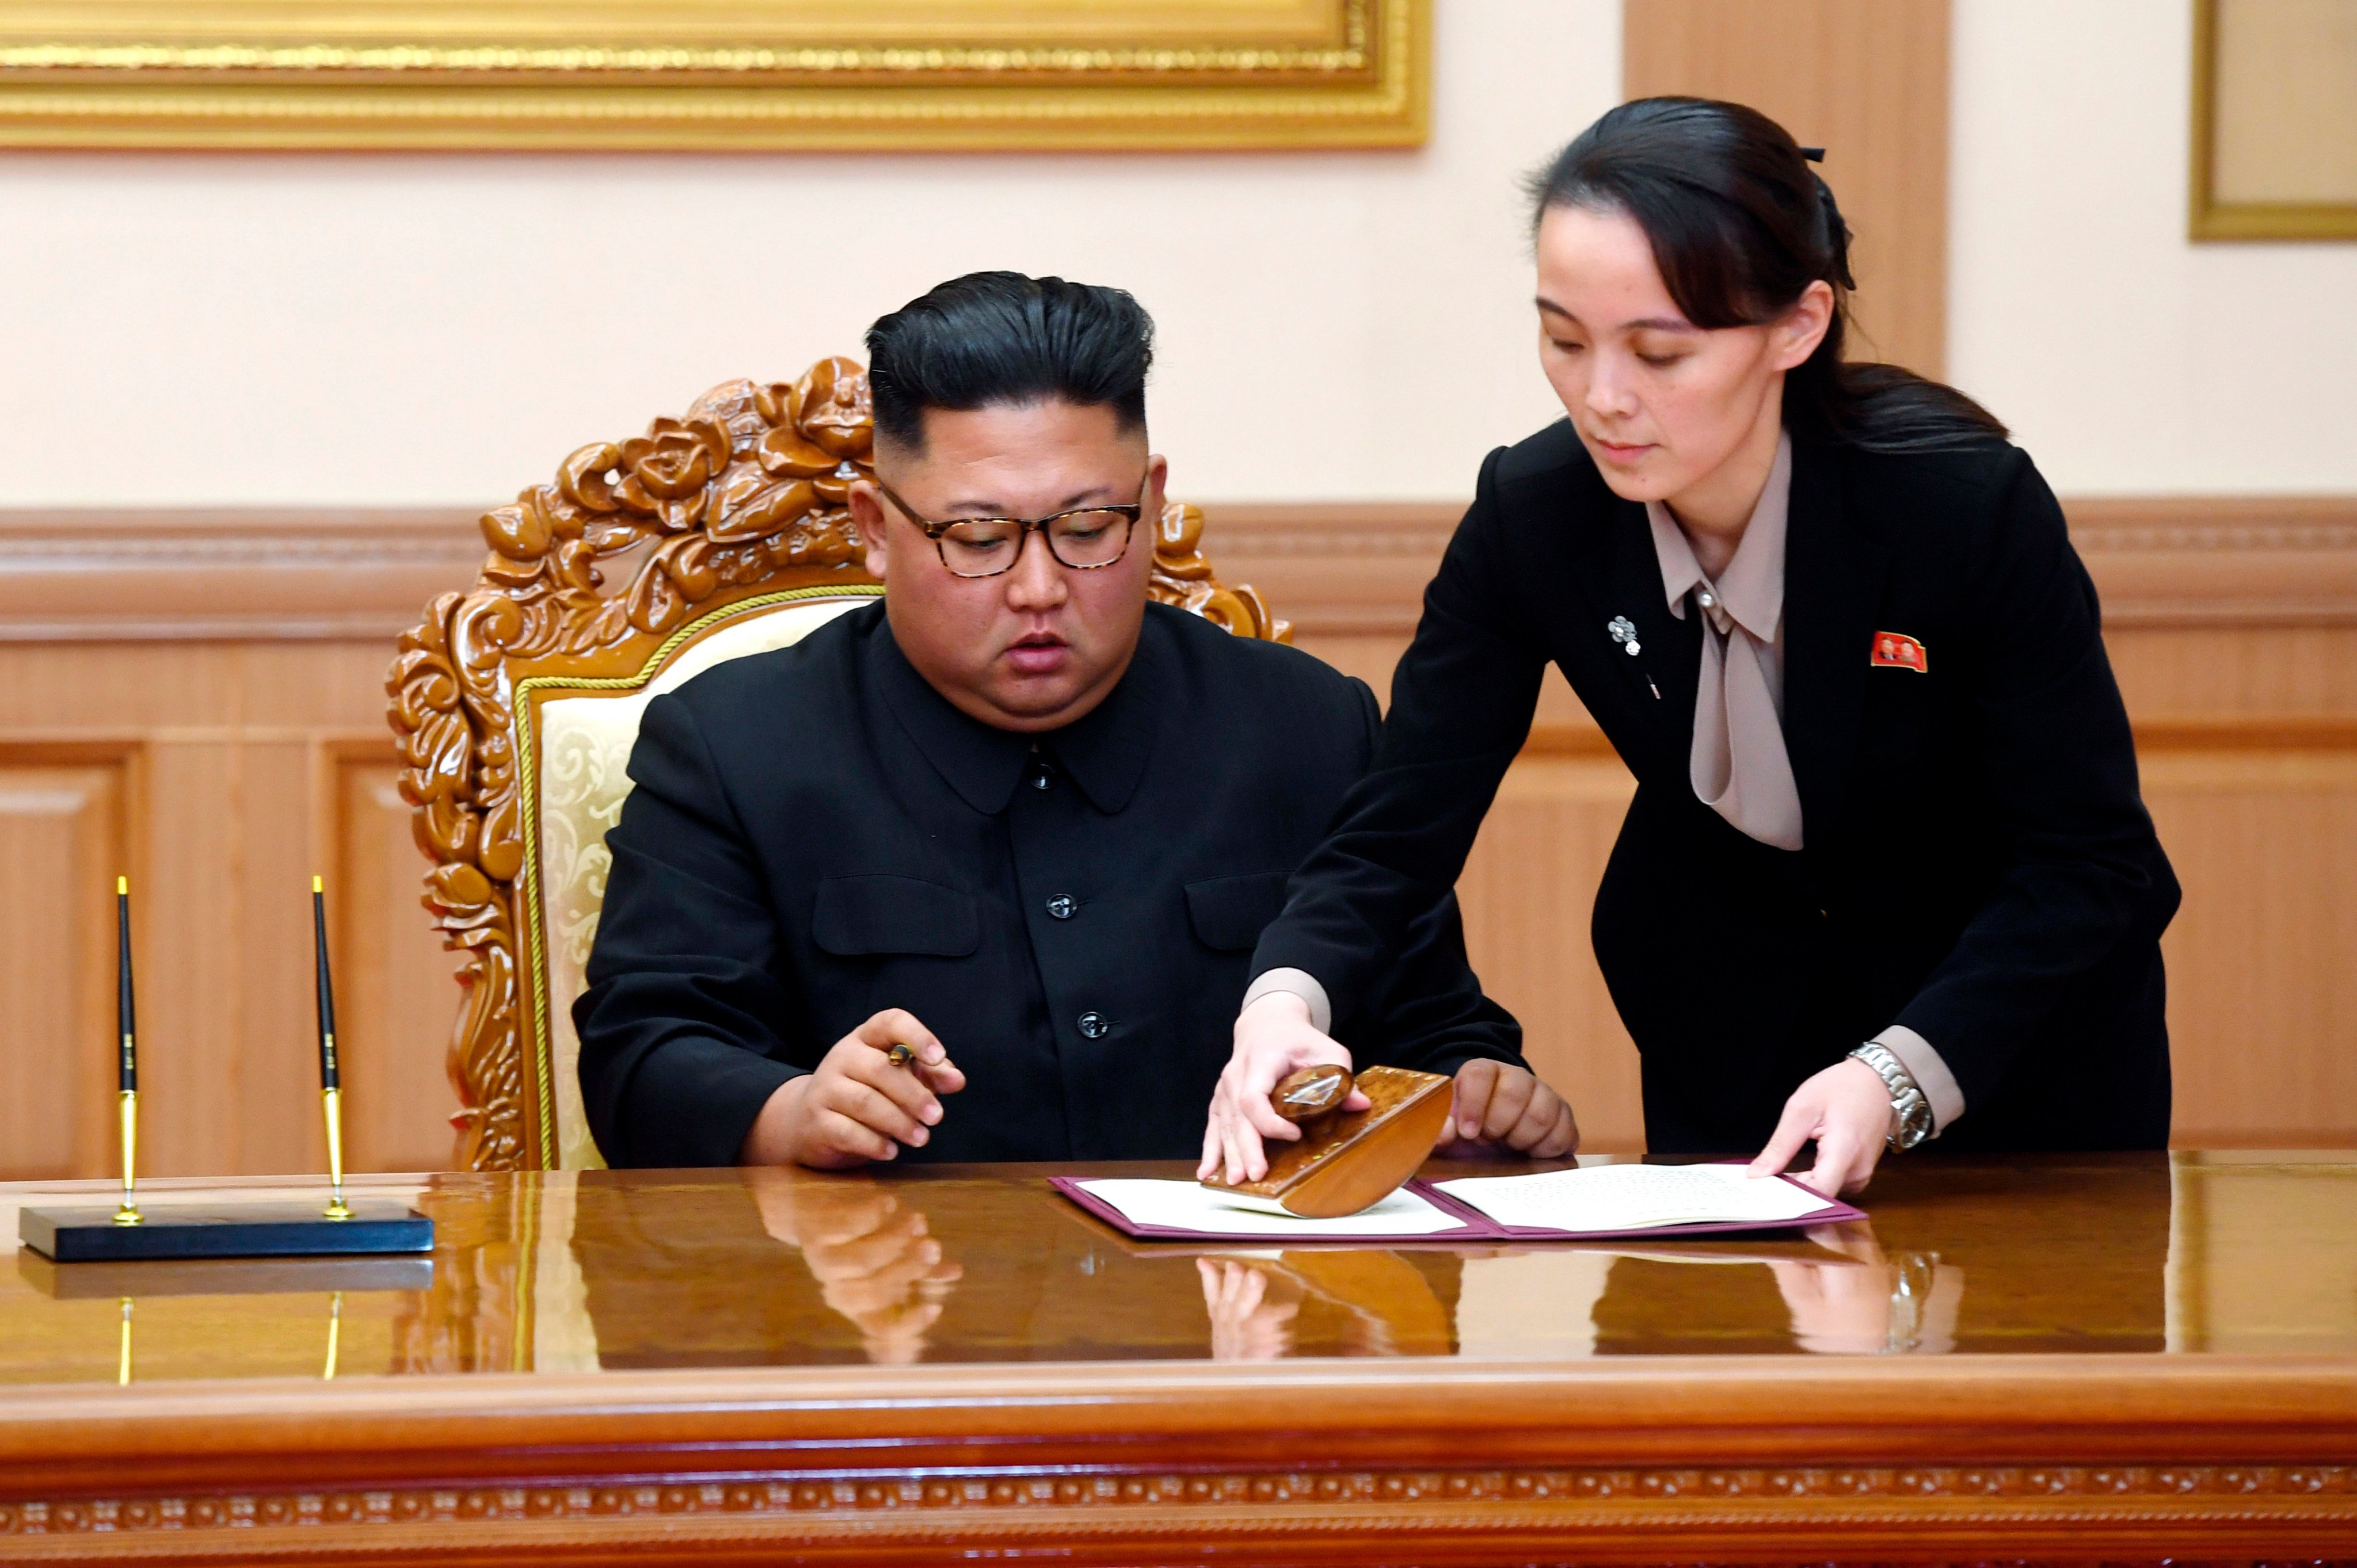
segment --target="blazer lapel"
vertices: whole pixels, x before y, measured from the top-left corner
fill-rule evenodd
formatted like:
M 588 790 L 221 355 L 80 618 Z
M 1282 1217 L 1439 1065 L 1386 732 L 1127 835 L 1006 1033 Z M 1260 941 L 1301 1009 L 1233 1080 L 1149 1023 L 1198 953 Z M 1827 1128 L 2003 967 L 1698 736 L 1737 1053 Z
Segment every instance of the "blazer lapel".
M 1667 607 L 1659 562 L 1642 503 L 1609 498 L 1602 537 L 1578 580 L 1588 586 L 1587 613 L 1571 635 L 1599 649 L 1646 737 L 1664 766 L 1683 777 L 1690 749 L 1695 686 L 1699 664 L 1698 623 L 1673 616 Z M 1612 636 L 1611 623 L 1623 618 L 1634 628 L 1639 652 L 1633 656 Z
M 1837 453 L 1823 445 L 1795 442 L 1787 538 L 1783 622 L 1785 660 L 1783 730 L 1802 804 L 1805 853 L 1812 859 L 1833 847 L 1844 827 L 1844 813 L 1855 774 L 1871 640 L 1887 567 L 1887 551 L 1860 532 L 1846 516 Z

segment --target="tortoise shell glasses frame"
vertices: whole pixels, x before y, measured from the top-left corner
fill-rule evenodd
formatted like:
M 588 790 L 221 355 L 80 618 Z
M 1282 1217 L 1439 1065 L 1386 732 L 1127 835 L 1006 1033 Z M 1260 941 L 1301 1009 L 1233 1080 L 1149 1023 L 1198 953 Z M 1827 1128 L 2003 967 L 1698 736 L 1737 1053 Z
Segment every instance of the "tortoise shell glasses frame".
M 1113 566 L 1124 557 L 1143 511 L 1143 502 L 1075 508 L 1039 518 L 974 517 L 938 521 L 926 519 L 878 478 L 876 488 L 933 542 L 946 570 L 962 578 L 975 579 L 1006 574 L 1018 563 L 1029 532 L 1039 532 L 1052 559 L 1068 569 L 1085 571 Z M 989 564 L 1010 541 L 1016 548 L 1005 553 L 1004 564 Z

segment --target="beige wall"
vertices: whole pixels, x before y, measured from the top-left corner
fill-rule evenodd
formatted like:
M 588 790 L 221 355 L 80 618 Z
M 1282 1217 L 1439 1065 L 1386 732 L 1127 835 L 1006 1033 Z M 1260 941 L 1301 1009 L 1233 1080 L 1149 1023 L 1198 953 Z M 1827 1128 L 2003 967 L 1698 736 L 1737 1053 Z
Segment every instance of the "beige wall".
M 2339 492 L 2357 488 L 2357 243 L 2190 243 L 2186 237 L 2191 0 L 1955 0 L 1952 111 L 1950 376 L 2008 420 L 2057 489 L 2066 493 Z
M 483 504 L 503 498 L 591 435 L 627 433 L 727 375 L 791 373 L 820 353 L 855 349 L 866 321 L 944 275 L 996 264 L 1128 284 L 1164 327 L 1153 416 L 1183 493 L 1212 499 L 1439 499 L 1463 495 L 1481 452 L 1548 419 L 1554 407 L 1529 361 L 1526 262 L 1514 179 L 1618 95 L 1621 15 L 1615 0 L 1437 0 L 1434 139 L 1418 153 L 1067 157 L 355 157 L 15 154 L 0 162 L 0 295 L 9 348 L 0 387 L 0 504 Z M 2060 489 L 2074 494 L 2357 490 L 2357 246 L 2190 244 L 2184 237 L 2190 0 L 1956 0 L 1949 370 L 2015 425 Z
M 1199 156 L 174 156 L 16 154 L 0 161 L 0 295 L 8 319 L 0 397 L 1 504 L 491 503 L 545 476 L 566 451 L 598 435 L 625 435 L 732 375 L 792 375 L 823 353 L 856 351 L 866 322 L 948 275 L 998 265 L 1129 285 L 1159 318 L 1163 344 L 1151 414 L 1183 494 L 1211 499 L 1438 498 L 1464 493 L 1483 451 L 1545 422 L 1554 405 L 1531 364 L 1527 267 L 1514 179 L 1614 101 L 1620 73 L 1617 0 L 1445 0 L 1436 36 L 1435 135 L 1419 152 Z

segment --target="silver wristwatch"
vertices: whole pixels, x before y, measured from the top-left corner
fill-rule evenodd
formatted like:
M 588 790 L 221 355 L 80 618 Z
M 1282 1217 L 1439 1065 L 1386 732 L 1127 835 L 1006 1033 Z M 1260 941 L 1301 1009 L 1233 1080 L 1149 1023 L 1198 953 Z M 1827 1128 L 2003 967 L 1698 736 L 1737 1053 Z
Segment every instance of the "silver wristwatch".
M 1931 1105 L 1904 1065 L 1884 1046 L 1870 1041 L 1853 1049 L 1847 1056 L 1865 1063 L 1882 1079 L 1890 1094 L 1898 1126 L 1885 1138 L 1889 1148 L 1901 1152 L 1912 1149 L 1932 1134 L 1933 1122 Z

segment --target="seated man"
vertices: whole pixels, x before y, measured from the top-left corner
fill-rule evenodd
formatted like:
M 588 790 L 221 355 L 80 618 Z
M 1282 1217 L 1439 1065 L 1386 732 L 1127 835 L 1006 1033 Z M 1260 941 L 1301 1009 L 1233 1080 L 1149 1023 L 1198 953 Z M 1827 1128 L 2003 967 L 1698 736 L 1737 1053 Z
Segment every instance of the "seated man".
M 885 601 L 844 614 L 791 648 L 729 661 L 649 704 L 632 758 L 600 928 L 576 1012 L 586 1110 L 602 1151 L 614 1165 L 851 1165 L 909 1154 L 929 1160 L 1080 1160 L 1197 1155 L 1260 930 L 1283 907 L 1286 881 L 1370 756 L 1379 714 L 1369 689 L 1293 649 L 1243 638 L 1146 598 L 1167 463 L 1149 454 L 1143 416 L 1152 322 L 1125 292 L 998 272 L 945 283 L 869 331 L 877 482 L 855 485 L 850 504 Z M 1457 1074 L 1458 1125 L 1516 1148 L 1558 1153 L 1576 1139 L 1567 1109 L 1521 1064 L 1518 1026 L 1478 989 L 1452 898 L 1429 911 L 1386 996 L 1349 1045 L 1360 1059 Z

